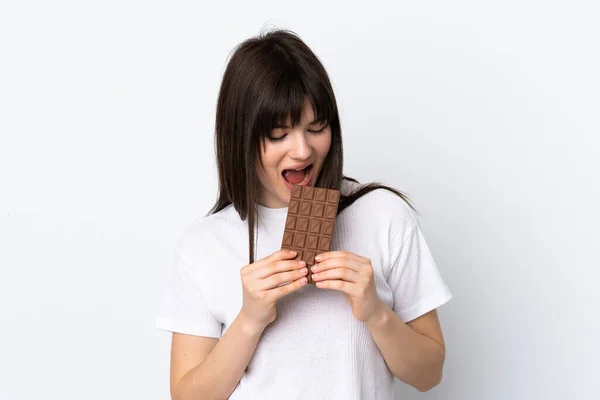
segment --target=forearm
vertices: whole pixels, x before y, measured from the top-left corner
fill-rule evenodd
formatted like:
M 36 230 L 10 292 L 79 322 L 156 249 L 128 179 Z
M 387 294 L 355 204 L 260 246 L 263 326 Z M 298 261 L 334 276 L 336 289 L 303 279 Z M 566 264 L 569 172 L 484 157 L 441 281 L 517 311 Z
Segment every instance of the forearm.
M 395 312 L 383 303 L 377 317 L 365 323 L 392 373 L 400 380 L 416 388 L 421 391 L 425 391 L 437 385 L 442 380 L 442 371 L 445 358 L 445 353 L 442 347 L 432 339 L 415 331 L 405 324 Z
M 248 321 L 239 313 L 235 320 L 205 359 L 198 365 L 181 378 L 173 394 L 173 400 L 184 400 L 227 399 L 235 389 L 241 378 L 255 350 L 264 328 L 254 326 L 251 322 Z

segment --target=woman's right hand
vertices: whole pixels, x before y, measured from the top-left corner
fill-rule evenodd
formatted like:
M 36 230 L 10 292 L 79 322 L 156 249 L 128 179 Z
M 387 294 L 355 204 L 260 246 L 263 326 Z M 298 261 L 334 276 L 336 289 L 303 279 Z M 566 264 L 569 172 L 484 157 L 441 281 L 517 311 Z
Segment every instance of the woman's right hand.
M 240 272 L 243 290 L 243 305 L 240 313 L 258 329 L 263 329 L 276 319 L 276 303 L 282 297 L 299 289 L 305 285 L 307 281 L 306 276 L 308 272 L 304 261 L 298 261 L 294 260 L 296 253 L 289 250 L 280 250 L 264 258 L 242 268 Z

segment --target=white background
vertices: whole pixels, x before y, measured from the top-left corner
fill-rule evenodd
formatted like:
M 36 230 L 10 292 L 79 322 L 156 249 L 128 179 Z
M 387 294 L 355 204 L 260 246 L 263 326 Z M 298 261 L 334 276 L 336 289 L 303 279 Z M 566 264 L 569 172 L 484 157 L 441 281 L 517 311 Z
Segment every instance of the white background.
M 322 60 L 332 79 L 342 119 L 347 174 L 363 182 L 376 180 L 395 186 L 409 195 L 421 214 L 421 226 L 454 299 L 439 310 L 448 347 L 443 383 L 424 395 L 399 382 L 396 399 L 504 400 L 509 399 L 596 399 L 600 349 L 599 304 L 600 149 L 599 8 L 594 1 L 463 1 L 379 2 L 305 1 L 287 5 L 280 1 L 226 2 L 113 0 L 100 2 L 0 0 L 0 399 L 168 399 L 169 334 L 154 329 L 154 318 L 172 259 L 174 242 L 186 225 L 209 210 L 216 197 L 216 173 L 213 146 L 213 126 L 218 89 L 229 53 L 237 44 L 269 27 L 289 28 L 297 32 Z

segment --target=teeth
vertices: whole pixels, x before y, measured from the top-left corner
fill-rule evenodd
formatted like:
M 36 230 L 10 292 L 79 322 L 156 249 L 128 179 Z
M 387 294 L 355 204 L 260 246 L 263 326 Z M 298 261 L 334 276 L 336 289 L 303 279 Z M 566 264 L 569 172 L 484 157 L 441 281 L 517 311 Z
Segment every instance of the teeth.
M 300 183 L 303 184 L 307 181 L 309 175 L 308 170 L 308 168 L 306 171 L 304 180 Z

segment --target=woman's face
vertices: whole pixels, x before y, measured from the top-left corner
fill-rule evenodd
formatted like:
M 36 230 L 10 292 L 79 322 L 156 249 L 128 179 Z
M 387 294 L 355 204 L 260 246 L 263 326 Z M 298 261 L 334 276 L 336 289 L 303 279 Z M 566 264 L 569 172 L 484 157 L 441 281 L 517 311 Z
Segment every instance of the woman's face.
M 285 127 L 273 129 L 265 141 L 265 147 L 261 149 L 262 167 L 259 159 L 255 165 L 259 182 L 259 203 L 265 207 L 274 208 L 288 207 L 292 184 L 300 184 L 306 186 L 314 186 L 330 148 L 331 142 L 331 127 L 321 122 L 315 122 L 311 102 L 305 101 L 302 118 L 298 126 L 290 127 L 289 117 Z

